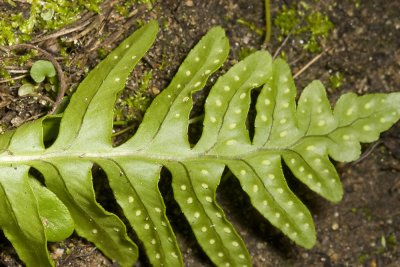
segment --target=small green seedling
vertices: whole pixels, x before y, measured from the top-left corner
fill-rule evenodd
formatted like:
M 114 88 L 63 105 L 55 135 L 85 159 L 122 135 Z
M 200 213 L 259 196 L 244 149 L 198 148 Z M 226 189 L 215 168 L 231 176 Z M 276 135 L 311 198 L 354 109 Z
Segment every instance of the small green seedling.
M 48 91 L 57 91 L 56 86 L 57 88 L 58 82 L 56 75 L 56 71 L 53 64 L 49 61 L 43 60 L 37 60 L 32 66 L 30 70 L 30 76 L 37 84 L 35 85 L 29 82 L 24 83 L 19 89 L 17 94 L 20 96 L 31 95 L 35 95 L 40 87 L 40 83 L 44 82 L 47 79 L 49 83 L 43 84 L 44 88 Z
M 344 74 L 341 72 L 338 71 L 331 75 L 330 74 L 329 81 L 332 88 L 333 89 L 337 89 L 341 87 L 343 83 L 344 78 Z
M 32 34 L 36 29 L 42 32 L 58 29 L 71 23 L 79 19 L 82 12 L 88 10 L 96 12 L 100 12 L 100 4 L 105 0 L 68 1 L 70 0 L 53 0 L 39 1 L 35 0 L 27 1 L 17 1 L 7 0 L 5 5 L 10 5 L 7 12 L 3 12 L 0 21 L 0 45 L 12 45 L 25 42 L 31 40 Z M 28 3 L 30 8 L 25 10 L 26 12 L 13 13 L 8 11 L 21 10 L 25 8 Z
M 50 61 L 42 60 L 37 60 L 32 66 L 30 71 L 30 75 L 32 78 L 36 83 L 40 83 L 44 81 L 46 77 L 51 78 L 56 76 L 56 71 L 53 65 Z
M 37 93 L 38 87 L 34 85 L 31 83 L 28 82 L 21 85 L 18 90 L 18 95 L 21 96 L 26 96 L 35 95 Z

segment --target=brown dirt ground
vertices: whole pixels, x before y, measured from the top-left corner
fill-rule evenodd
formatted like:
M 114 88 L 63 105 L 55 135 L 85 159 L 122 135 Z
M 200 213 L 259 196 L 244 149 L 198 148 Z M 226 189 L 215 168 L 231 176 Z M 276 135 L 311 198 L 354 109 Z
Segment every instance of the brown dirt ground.
M 313 193 L 288 176 L 291 187 L 309 207 L 314 217 L 318 235 L 317 245 L 311 250 L 300 248 L 291 242 L 262 218 L 250 205 L 247 197 L 241 190 L 237 181 L 233 179 L 222 181 L 218 193 L 218 198 L 225 211 L 244 239 L 253 258 L 253 266 L 313 266 L 317 267 L 366 266 L 400 266 L 400 165 L 400 124 L 383 134 L 378 143 L 364 146 L 365 156 L 360 162 L 345 164 L 336 163 L 345 191 L 344 199 L 340 203 L 332 204 Z M 153 9 L 139 8 L 134 10 L 129 19 L 122 18 L 114 13 L 104 18 L 100 32 L 96 30 L 79 37 L 77 42 L 70 44 L 70 58 L 73 63 L 67 67 L 65 58 L 58 57 L 59 49 L 54 38 L 38 43 L 41 48 L 51 51 L 61 63 L 68 78 L 67 83 L 72 89 L 83 78 L 87 70 L 92 68 L 100 60 L 95 50 L 100 47 L 110 49 L 116 46 L 123 38 L 133 31 L 138 19 L 148 20 L 156 18 L 162 26 L 156 43 L 132 76 L 132 85 L 127 88 L 122 97 L 132 93 L 137 87 L 135 80 L 143 70 L 154 69 L 150 95 L 154 95 L 168 84 L 179 64 L 190 49 L 212 25 L 222 25 L 226 30 L 231 42 L 231 53 L 228 65 L 236 62 L 241 48 L 261 48 L 262 38 L 249 28 L 238 23 L 239 18 L 263 28 L 263 0 L 239 0 L 177 1 L 158 1 Z M 344 92 L 351 91 L 361 93 L 400 91 L 400 2 L 383 0 L 369 1 L 360 1 L 360 7 L 356 8 L 356 1 L 322 1 L 317 4 L 312 0 L 306 1 L 328 15 L 336 26 L 326 46 L 332 49 L 307 70 L 296 80 L 299 90 L 314 79 L 321 79 L 327 86 L 329 99 L 333 102 Z M 15 127 L 26 121 L 46 113 L 48 106 L 41 98 L 17 97 L 18 83 L 10 87 L 0 84 L 1 101 L 0 110 L 0 123 L 8 128 Z M 62 242 L 50 244 L 49 248 L 58 266 L 115 266 L 88 242 L 75 236 Z M 173 202 L 169 200 L 168 207 L 173 225 L 177 232 L 186 266 L 212 266 L 196 244 L 188 226 Z M 300 38 L 292 38 L 284 48 L 295 73 L 316 55 L 301 52 L 299 48 Z M 0 248 L 0 266 L 21 266 L 20 262 L 8 241 L 2 236 Z M 343 86 L 337 90 L 329 87 L 329 75 L 337 70 L 344 74 Z M 268 48 L 273 53 L 281 44 L 274 38 Z M 280 5 L 293 1 L 273 1 L 273 16 Z M 106 37 L 104 43 L 95 43 L 99 33 Z M 148 266 L 143 256 L 135 266 Z M 0 12 L 7 12 L 6 6 L 0 3 Z M 168 188 L 163 191 L 167 198 L 170 194 Z M 199 96 L 198 103 L 204 101 L 204 96 Z M 76 32 L 66 36 L 74 39 Z

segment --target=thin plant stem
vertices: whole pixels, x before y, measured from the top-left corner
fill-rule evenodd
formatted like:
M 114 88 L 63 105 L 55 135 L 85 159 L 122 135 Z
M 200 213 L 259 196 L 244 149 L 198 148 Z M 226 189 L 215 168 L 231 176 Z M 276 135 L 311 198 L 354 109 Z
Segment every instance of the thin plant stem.
M 266 27 L 264 43 L 264 44 L 266 47 L 269 42 L 271 37 L 271 17 L 270 4 L 270 0 L 265 0 L 265 19 Z
M 130 125 L 132 126 L 129 126 L 119 131 L 112 134 L 112 136 L 113 138 L 123 134 L 130 131 L 130 130 L 134 129 L 135 125 Z

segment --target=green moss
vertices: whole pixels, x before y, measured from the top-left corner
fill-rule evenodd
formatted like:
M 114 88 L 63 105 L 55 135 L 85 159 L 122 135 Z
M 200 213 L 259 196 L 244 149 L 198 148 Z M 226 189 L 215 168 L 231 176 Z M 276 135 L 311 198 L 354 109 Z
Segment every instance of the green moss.
M 333 89 L 337 89 L 341 87 L 343 83 L 344 76 L 342 72 L 337 71 L 337 72 L 330 76 L 329 81 L 330 81 L 330 85 Z
M 100 59 L 104 59 L 108 54 L 108 52 L 105 48 L 101 47 L 102 48 L 97 49 L 97 53 Z
M 367 254 L 363 254 L 359 256 L 358 257 L 358 262 L 362 264 L 366 263 L 371 257 L 371 256 Z
M 391 233 L 387 236 L 386 241 L 386 243 L 388 248 L 393 249 L 397 246 L 397 239 L 395 233 Z
M 125 0 L 123 1 L 119 1 L 114 7 L 117 12 L 121 15 L 127 17 L 134 6 L 138 4 L 148 4 L 148 8 L 150 9 L 155 1 L 156 0 Z
M 0 65 L 0 79 L 3 80 L 8 80 L 7 85 L 11 86 L 15 84 L 15 80 L 13 80 L 11 75 L 7 69 L 6 67 L 15 66 L 26 66 L 29 61 L 39 53 L 35 50 L 30 50 L 21 54 L 16 54 L 12 51 L 9 55 L 9 57 L 5 57 L 1 58 Z
M 327 37 L 329 32 L 333 27 L 334 26 L 327 16 L 319 12 L 312 12 L 306 16 L 306 18 L 308 25 L 309 29 L 311 32 L 313 36 L 318 36 Z
M 295 7 L 288 8 L 285 4 L 277 15 L 274 21 L 275 26 L 279 27 L 280 33 L 280 39 L 282 40 L 284 36 L 286 36 L 290 34 L 295 34 L 301 31 L 297 28 L 300 23 L 300 18 L 297 13 Z
M 4 13 L 0 20 L 0 45 L 6 45 L 4 44 L 12 45 L 18 43 L 24 42 L 30 40 L 29 34 L 23 32 L 22 30 L 27 27 L 28 22 L 23 18 L 22 14 L 8 14 Z
M 235 21 L 239 24 L 240 24 L 247 27 L 251 30 L 255 32 L 257 34 L 261 36 L 264 34 L 264 30 L 260 28 L 259 28 L 253 23 L 240 18 Z
M 5 67 L 4 62 L 0 62 L 0 76 L 3 80 L 7 80 L 11 78 L 11 75 L 10 74 Z
M 317 10 L 302 0 L 295 5 L 287 6 L 285 4 L 276 16 L 274 23 L 279 29 L 278 40 L 282 40 L 286 37 L 290 35 L 296 38 L 301 38 L 303 44 L 303 48 L 308 51 L 313 53 L 322 51 L 321 45 L 329 36 L 330 31 L 334 28 L 333 24 L 328 17 L 328 16 Z
M 39 32 L 43 33 L 47 31 L 57 30 L 76 21 L 80 18 L 83 11 L 100 12 L 100 6 L 105 0 L 76 0 L 72 1 L 68 0 L 29 0 L 28 3 L 16 2 L 9 0 L 5 2 L 10 6 L 6 9 L 11 12 L 5 12 L 0 19 L 0 45 L 11 45 L 26 42 L 31 40 L 31 35 L 35 32 Z M 117 3 L 114 8 L 122 15 L 127 16 L 135 4 L 148 4 L 150 8 L 154 0 L 124 0 Z M 13 10 L 20 10 L 21 12 L 13 14 Z
M 22 10 L 22 12 L 16 13 L 5 12 L 0 19 L 0 45 L 11 45 L 28 41 L 31 39 L 31 34 L 37 31 L 44 32 L 61 28 L 79 19 L 82 12 L 86 10 L 97 12 L 100 10 L 100 4 L 105 0 L 80 0 L 76 1 L 62 0 L 45 0 L 41 1 L 35 0 L 31 0 L 29 4 L 23 3 L 16 3 L 10 0 L 6 2 L 10 5 L 9 10 Z
M 132 94 L 130 94 L 125 98 L 116 104 L 114 111 L 114 125 L 125 125 L 129 122 L 141 122 L 144 113 L 148 107 L 151 100 L 151 96 L 149 92 L 150 83 L 152 78 L 152 71 L 148 71 L 144 73 L 136 91 Z
M 16 61 L 19 66 L 24 66 L 34 57 L 38 55 L 38 54 L 37 50 L 30 50 L 23 53 L 24 54 L 18 55 L 18 56 L 15 61 Z

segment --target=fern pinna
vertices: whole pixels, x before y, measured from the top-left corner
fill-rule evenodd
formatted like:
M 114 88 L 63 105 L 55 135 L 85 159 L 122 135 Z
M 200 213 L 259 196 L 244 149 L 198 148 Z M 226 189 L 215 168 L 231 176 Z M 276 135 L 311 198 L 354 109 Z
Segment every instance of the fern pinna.
M 206 101 L 202 136 L 194 146 L 188 142 L 189 115 L 192 108 L 192 93 L 203 88 L 210 75 L 222 66 L 228 55 L 229 45 L 223 30 L 218 27 L 211 29 L 191 51 L 168 87 L 155 99 L 145 115 L 143 122 L 133 137 L 118 147 L 112 146 L 113 104 L 134 66 L 152 45 L 158 29 L 157 22 L 150 22 L 129 37 L 89 74 L 76 91 L 62 117 L 48 116 L 0 136 L 0 226 L 22 260 L 29 266 L 53 266 L 47 251 L 47 241 L 61 240 L 69 236 L 73 230 L 96 245 L 105 255 L 122 266 L 132 266 L 138 258 L 138 248 L 128 237 L 125 226 L 117 216 L 106 211 L 95 201 L 91 171 L 93 164 L 99 165 L 105 172 L 116 199 L 141 242 L 152 266 L 183 266 L 183 260 L 173 231 L 166 215 L 166 209 L 158 187 L 162 166 L 171 171 L 174 196 L 204 251 L 217 266 L 251 266 L 252 262 L 245 245 L 216 202 L 216 190 L 226 166 L 235 175 L 250 198 L 252 205 L 269 221 L 300 246 L 310 248 L 315 244 L 316 234 L 310 212 L 288 187 L 282 169 L 282 161 L 301 182 L 328 200 L 335 202 L 340 200 L 343 193 L 339 177 L 329 158 L 345 162 L 357 159 L 360 154 L 360 142 L 372 142 L 400 118 L 400 93 L 359 96 L 349 93 L 341 96 L 332 112 L 322 83 L 315 81 L 305 88 L 296 105 L 296 90 L 288 65 L 281 59 L 273 60 L 266 51 L 256 52 L 234 66 L 214 84 Z M 254 135 L 251 139 L 246 125 L 251 99 L 251 90 L 259 88 L 254 125 Z M 31 166 L 43 175 L 45 186 L 30 176 Z M 48 148 L 43 143 L 53 135 L 58 136 Z

